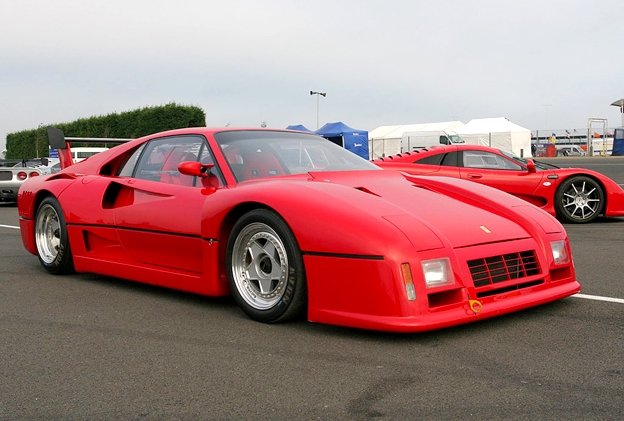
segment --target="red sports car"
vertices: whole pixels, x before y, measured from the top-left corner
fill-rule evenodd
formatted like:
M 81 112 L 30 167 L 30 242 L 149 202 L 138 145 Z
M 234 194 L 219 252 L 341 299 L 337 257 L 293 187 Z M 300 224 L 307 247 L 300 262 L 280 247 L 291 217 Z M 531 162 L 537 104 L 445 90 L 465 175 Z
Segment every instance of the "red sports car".
M 59 150 L 63 170 L 55 174 L 32 178 L 20 188 L 18 204 L 22 237 L 26 249 L 37 256 L 45 269 L 51 273 L 90 272 L 212 296 L 231 295 L 248 316 L 260 322 L 280 322 L 306 315 L 310 321 L 361 328 L 406 332 L 430 330 L 487 318 L 563 298 L 579 291 L 566 232 L 554 217 L 518 199 L 494 189 L 444 177 L 412 177 L 396 171 L 386 171 L 317 135 L 283 130 L 190 128 L 156 134 L 124 143 L 71 166 L 69 143 L 59 129 L 49 128 L 51 146 Z
M 600 215 L 608 217 L 624 216 L 624 190 L 611 179 L 595 171 L 579 168 L 559 168 L 552 165 L 518 157 L 500 150 L 483 146 L 463 144 L 465 145 L 437 146 L 378 159 L 372 162 L 385 169 L 399 170 L 414 175 L 432 175 L 452 177 L 469 180 L 502 190 L 537 206 L 557 217 L 563 222 L 582 223 L 590 222 Z

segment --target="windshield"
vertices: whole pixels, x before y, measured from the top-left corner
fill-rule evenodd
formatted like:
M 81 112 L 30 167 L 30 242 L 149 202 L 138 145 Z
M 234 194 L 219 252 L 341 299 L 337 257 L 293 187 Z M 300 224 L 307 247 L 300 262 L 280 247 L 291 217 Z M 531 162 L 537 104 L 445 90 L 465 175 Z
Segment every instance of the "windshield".
M 464 143 L 466 142 L 457 135 L 450 135 L 449 138 L 451 143 Z
M 502 154 L 526 167 L 527 167 L 527 163 L 528 159 L 519 157 L 512 153 L 498 149 Z M 536 169 L 539 170 L 556 169 L 560 167 L 554 165 L 543 162 L 532 160 L 535 164 Z
M 296 174 L 303 174 L 316 171 L 343 171 L 366 170 L 381 170 L 376 165 L 318 135 L 275 131 L 228 131 L 215 134 L 215 138 L 233 173 L 239 181 L 255 178 L 263 178 L 277 175 Z

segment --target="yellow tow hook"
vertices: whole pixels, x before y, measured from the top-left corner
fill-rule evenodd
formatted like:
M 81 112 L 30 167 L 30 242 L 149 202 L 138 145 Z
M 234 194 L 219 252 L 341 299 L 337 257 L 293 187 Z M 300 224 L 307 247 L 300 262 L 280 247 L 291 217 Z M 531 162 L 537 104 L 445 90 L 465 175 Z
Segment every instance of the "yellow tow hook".
M 475 315 L 482 311 L 483 306 L 481 302 L 477 300 L 469 299 L 469 305 L 470 309 L 474 312 Z

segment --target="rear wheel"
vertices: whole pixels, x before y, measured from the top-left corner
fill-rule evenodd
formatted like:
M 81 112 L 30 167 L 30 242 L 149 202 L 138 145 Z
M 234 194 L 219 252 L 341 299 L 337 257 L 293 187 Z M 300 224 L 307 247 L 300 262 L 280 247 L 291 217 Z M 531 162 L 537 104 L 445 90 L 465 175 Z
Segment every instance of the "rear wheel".
M 575 176 L 564 181 L 558 189 L 555 196 L 555 205 L 557 216 L 565 222 L 578 223 L 586 223 L 595 219 L 602 211 L 604 204 L 604 193 L 599 183 L 593 179 L 585 176 Z
M 302 257 L 295 238 L 285 221 L 272 211 L 259 209 L 247 213 L 236 222 L 228 242 L 226 258 L 229 286 L 235 301 L 248 316 L 257 321 L 269 323 L 287 321 L 301 316 L 306 308 L 306 283 Z
M 73 261 L 67 233 L 66 224 L 62 210 L 57 200 L 51 196 L 42 201 L 38 208 L 35 219 L 35 241 L 39 259 L 43 267 L 49 272 L 55 274 L 61 274 L 70 273 L 74 271 Z

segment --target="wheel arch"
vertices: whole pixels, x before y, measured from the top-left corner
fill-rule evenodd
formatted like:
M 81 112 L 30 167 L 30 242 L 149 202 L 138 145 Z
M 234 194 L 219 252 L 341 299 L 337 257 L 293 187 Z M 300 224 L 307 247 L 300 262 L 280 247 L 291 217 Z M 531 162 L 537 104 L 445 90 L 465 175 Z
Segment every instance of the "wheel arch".
M 58 199 L 51 191 L 47 190 L 42 190 L 37 193 L 37 194 L 32 202 L 32 204 L 31 209 L 32 209 L 31 213 L 33 217 L 36 215 L 37 210 L 42 202 L 47 198 L 49 197 L 53 197 L 54 198 L 58 201 Z

